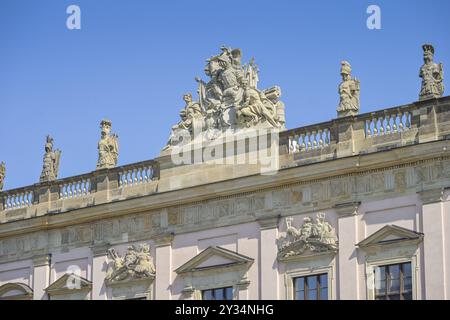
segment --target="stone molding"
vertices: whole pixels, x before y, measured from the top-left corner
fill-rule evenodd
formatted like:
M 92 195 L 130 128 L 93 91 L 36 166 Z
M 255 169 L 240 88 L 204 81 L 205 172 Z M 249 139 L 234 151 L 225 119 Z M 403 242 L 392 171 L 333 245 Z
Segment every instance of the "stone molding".
M 434 203 L 438 203 L 444 201 L 444 188 L 435 188 L 437 189 L 426 190 L 418 192 L 419 196 L 421 200 L 424 205 Z
M 337 213 L 338 217 L 342 217 L 356 215 L 358 214 L 359 206 L 360 208 L 361 202 L 359 201 L 357 202 L 353 202 L 339 203 L 334 206 L 335 212 Z
M 41 254 L 43 255 L 39 255 L 33 256 L 32 260 L 35 267 L 42 266 L 49 266 L 51 262 L 51 254 Z

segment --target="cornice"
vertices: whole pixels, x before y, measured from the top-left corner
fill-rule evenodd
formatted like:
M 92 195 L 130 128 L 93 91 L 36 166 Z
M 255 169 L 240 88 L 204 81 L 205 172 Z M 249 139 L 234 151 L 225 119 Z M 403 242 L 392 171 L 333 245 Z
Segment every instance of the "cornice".
M 433 161 L 440 161 L 450 159 L 450 151 L 442 151 L 444 146 L 448 145 L 448 141 L 434 141 L 427 143 L 407 146 L 386 151 L 354 156 L 283 169 L 275 176 L 269 176 L 253 175 L 216 182 L 205 185 L 197 186 L 127 199 L 73 210 L 62 213 L 47 215 L 0 224 L 0 238 L 38 231 L 55 229 L 129 215 L 154 211 L 164 208 L 168 208 L 211 200 L 217 200 L 241 197 L 262 192 L 335 179 L 362 175 L 382 170 L 390 170 L 401 167 L 414 166 Z M 178 201 L 173 200 L 175 194 Z M 402 154 L 408 155 L 403 159 Z

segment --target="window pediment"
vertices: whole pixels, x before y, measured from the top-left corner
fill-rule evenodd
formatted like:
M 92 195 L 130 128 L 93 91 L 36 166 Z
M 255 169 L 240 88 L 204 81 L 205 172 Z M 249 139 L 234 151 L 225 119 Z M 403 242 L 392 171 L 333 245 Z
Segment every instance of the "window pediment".
M 87 291 L 91 290 L 92 286 L 92 282 L 84 278 L 72 273 L 67 273 L 54 282 L 48 287 L 44 290 L 50 295 L 62 294 L 71 293 L 75 290 L 80 291 Z
M 33 296 L 33 291 L 28 285 L 21 283 L 8 283 L 1 286 L 0 287 L 0 300 L 31 300 Z
M 179 274 L 193 272 L 197 272 L 206 270 L 231 267 L 240 266 L 246 266 L 247 268 L 253 263 L 254 259 L 248 257 L 238 253 L 217 246 L 213 246 L 206 249 L 175 270 Z
M 371 235 L 356 245 L 363 249 L 368 248 L 384 246 L 388 246 L 392 244 L 405 243 L 418 243 L 422 241 L 423 237 L 423 233 L 418 232 L 394 225 L 387 225 L 382 228 Z

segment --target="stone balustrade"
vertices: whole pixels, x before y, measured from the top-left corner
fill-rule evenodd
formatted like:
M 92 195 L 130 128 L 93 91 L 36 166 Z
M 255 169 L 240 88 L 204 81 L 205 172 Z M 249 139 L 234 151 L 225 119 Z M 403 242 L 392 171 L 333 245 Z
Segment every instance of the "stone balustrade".
M 403 132 L 411 128 L 411 116 L 412 114 L 408 107 L 404 108 L 398 108 L 393 110 L 389 110 L 371 113 L 369 119 L 365 119 L 365 126 L 366 138 L 369 138 L 402 132 Z
M 67 199 L 84 196 L 91 192 L 91 178 L 88 176 L 80 176 L 82 177 L 74 178 L 64 179 L 62 184 L 59 185 L 59 195 L 60 199 Z
M 307 152 L 313 150 L 322 149 L 330 145 L 330 128 L 332 124 L 331 122 L 318 125 L 314 126 L 310 126 L 293 130 L 293 134 L 289 136 L 289 152 L 292 153 L 303 152 Z
M 8 217 L 13 215 L 14 219 L 30 217 L 37 215 L 62 212 L 95 204 L 108 202 L 113 196 L 118 197 L 121 195 L 111 191 L 134 185 L 142 185 L 159 179 L 159 174 L 158 163 L 152 160 L 142 162 L 109 169 L 98 170 L 90 173 L 49 182 L 40 183 L 22 188 L 0 192 L 0 223 L 10 221 Z M 17 210 L 17 214 L 5 213 Z
M 28 188 L 23 188 L 4 192 L 3 197 L 3 202 L 4 210 L 11 210 L 29 207 L 33 204 L 34 194 L 32 189 Z
M 446 139 L 450 138 L 450 96 L 422 101 L 411 104 L 358 115 L 339 118 L 326 122 L 284 131 L 279 135 L 280 163 L 282 168 L 365 154 L 411 145 Z M 206 179 L 201 168 L 173 164 L 169 154 L 156 159 L 127 165 L 110 169 L 102 169 L 78 176 L 66 178 L 51 182 L 40 183 L 22 188 L 0 192 L 0 223 L 19 219 L 48 214 L 55 214 L 89 206 L 170 191 L 222 180 L 230 177 L 211 174 Z M 236 177 L 250 175 L 256 173 L 241 169 L 231 173 Z
M 119 172 L 119 187 L 123 188 L 140 184 L 147 183 L 157 178 L 155 168 L 153 163 L 139 163 L 127 166 L 123 168 L 125 170 Z

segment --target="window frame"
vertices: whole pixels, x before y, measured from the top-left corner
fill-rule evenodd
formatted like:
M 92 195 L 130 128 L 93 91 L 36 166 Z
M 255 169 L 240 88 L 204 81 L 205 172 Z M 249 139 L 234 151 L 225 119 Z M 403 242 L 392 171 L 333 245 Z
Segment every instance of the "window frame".
M 329 284 L 328 277 L 329 276 L 327 272 L 323 273 L 320 273 L 301 276 L 292 278 L 293 284 L 293 299 L 296 300 L 297 292 L 296 287 L 296 283 L 297 279 L 304 279 L 304 299 L 298 301 L 302 301 L 309 300 L 313 301 L 313 300 L 308 298 L 309 296 L 310 289 L 308 285 L 308 278 L 316 278 L 316 287 L 312 290 L 316 290 L 316 299 L 313 299 L 316 300 L 324 300 L 322 299 L 321 299 L 322 289 L 325 288 L 327 289 L 327 299 L 325 300 L 329 300 L 329 292 L 328 294 L 329 289 L 328 284 Z M 328 286 L 324 287 L 322 286 L 322 282 L 320 280 L 322 276 L 326 276 L 327 278 L 326 282 Z
M 213 297 L 215 298 L 215 294 L 214 293 L 219 290 L 223 290 L 222 291 L 223 296 L 226 296 L 226 291 L 227 289 L 231 289 L 231 297 L 228 297 L 231 299 L 220 299 L 223 301 L 229 301 L 233 300 L 234 294 L 234 290 L 233 286 L 226 286 L 224 287 L 217 287 L 213 288 L 205 289 L 200 290 L 201 296 L 201 300 L 210 301 L 220 301 L 217 299 L 205 300 L 204 297 L 205 292 L 207 291 L 211 291 Z
M 413 291 L 412 281 L 413 275 L 412 262 L 402 262 L 400 263 L 392 263 L 384 265 L 380 265 L 374 268 L 373 267 L 374 277 L 374 281 L 376 281 L 376 268 L 384 268 L 384 275 L 385 289 L 383 294 L 377 295 L 375 287 L 374 289 L 375 291 L 374 296 L 374 300 L 395 300 L 389 298 L 392 296 L 399 296 L 399 300 L 410 300 L 408 299 L 404 299 L 404 294 L 411 294 L 411 299 L 412 301 Z M 390 281 L 393 281 L 390 277 L 389 267 L 393 267 L 394 266 L 399 266 L 399 279 L 398 277 L 399 285 L 399 290 L 398 294 L 389 294 Z M 405 280 L 404 271 L 404 265 L 410 264 L 411 291 L 404 291 L 404 284 Z M 385 299 L 377 299 L 382 296 Z
M 294 279 L 302 277 L 318 275 L 327 274 L 327 280 L 328 294 L 327 299 L 331 300 L 335 299 L 334 277 L 335 269 L 335 256 L 334 255 L 330 256 L 326 256 L 313 260 L 301 261 L 297 263 L 289 263 L 286 267 L 287 269 L 285 275 L 285 300 L 295 300 L 295 295 Z
M 388 258 L 373 260 L 366 260 L 366 280 L 367 300 L 376 300 L 375 289 L 375 268 L 384 266 L 388 265 L 392 265 L 406 263 L 411 263 L 411 274 L 412 296 L 412 300 L 418 300 L 418 292 L 420 288 L 419 277 L 420 272 L 418 264 L 419 259 L 417 251 L 415 255 L 393 258 Z

